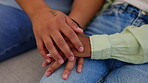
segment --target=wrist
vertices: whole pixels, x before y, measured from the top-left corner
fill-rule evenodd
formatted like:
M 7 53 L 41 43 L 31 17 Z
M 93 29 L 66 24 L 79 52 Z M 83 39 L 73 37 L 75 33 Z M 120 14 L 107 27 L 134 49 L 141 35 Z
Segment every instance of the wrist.
M 82 19 L 82 16 L 78 13 L 71 13 L 70 12 L 69 17 L 79 24 L 79 26 L 81 26 L 82 30 L 85 25 L 81 19 Z

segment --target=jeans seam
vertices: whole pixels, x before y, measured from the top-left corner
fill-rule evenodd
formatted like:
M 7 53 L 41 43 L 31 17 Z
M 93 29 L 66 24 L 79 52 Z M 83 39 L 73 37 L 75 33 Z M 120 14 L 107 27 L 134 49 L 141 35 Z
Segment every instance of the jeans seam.
M 136 18 L 135 18 L 131 24 L 132 25 L 137 25 L 136 21 L 137 21 L 140 15 L 140 12 Z
M 104 82 L 104 78 L 107 74 L 108 76 L 108 71 L 106 71 L 104 75 L 102 75 L 100 79 L 97 79 L 99 80 L 95 83 L 103 83 Z
M 2 55 L 8 51 L 20 45 L 21 44 L 16 44 L 14 45 L 10 46 L 12 47 L 7 48 L 1 52 L 0 51 L 0 55 Z
M 115 61 L 116 60 L 113 60 L 109 68 L 109 71 L 105 72 L 105 74 L 101 77 L 103 78 L 97 79 L 99 80 L 95 83 L 104 83 L 105 79 L 109 74 L 109 72 L 110 72 Z

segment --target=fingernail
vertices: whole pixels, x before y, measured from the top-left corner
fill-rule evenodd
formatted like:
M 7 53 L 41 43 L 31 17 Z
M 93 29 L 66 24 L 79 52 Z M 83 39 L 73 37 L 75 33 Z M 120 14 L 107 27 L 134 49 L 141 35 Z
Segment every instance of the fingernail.
M 46 76 L 50 76 L 51 74 L 51 72 L 46 72 L 45 74 Z
M 46 60 L 49 64 L 51 61 L 52 60 L 46 59 Z
M 74 56 L 72 56 L 68 59 L 71 61 L 75 60 L 74 59 Z
M 63 77 L 65 79 L 67 79 L 68 78 L 68 74 L 64 74 Z
M 77 31 L 78 29 L 80 32 L 84 32 L 83 31 L 81 28 L 77 27 Z
M 62 64 L 65 62 L 62 60 L 58 60 L 59 63 Z
M 84 50 L 83 46 L 82 48 L 81 46 L 78 50 L 81 52 L 85 51 Z
M 50 54 L 45 55 L 49 57 L 52 55 Z
M 82 71 L 80 67 L 78 70 L 79 73 Z

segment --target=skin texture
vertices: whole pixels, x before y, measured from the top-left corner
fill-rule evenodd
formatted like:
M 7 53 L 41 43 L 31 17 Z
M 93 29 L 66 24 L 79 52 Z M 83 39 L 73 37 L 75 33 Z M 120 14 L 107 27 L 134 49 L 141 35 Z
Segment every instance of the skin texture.
M 75 47 L 79 52 L 83 52 L 84 48 L 83 48 L 82 44 L 78 38 L 76 33 L 74 32 L 82 33 L 83 31 L 67 16 L 63 13 L 59 11 L 55 10 L 52 9 L 47 6 L 43 0 L 37 0 L 39 1 L 33 0 L 16 0 L 19 4 L 24 10 L 27 13 L 31 20 L 33 25 L 33 29 L 35 36 L 37 44 L 39 51 L 44 58 L 47 59 L 46 54 L 50 52 L 53 56 L 53 57 L 58 63 L 63 64 L 64 62 L 63 58 L 61 56 L 55 47 L 54 44 L 55 43 L 58 47 L 64 54 L 66 58 L 67 58 L 71 61 L 75 60 L 74 59 L 74 55 L 67 44 L 63 37 L 63 35 L 67 37 L 73 44 Z M 74 26 L 69 26 L 72 25 Z
M 90 41 L 89 37 L 88 37 L 83 34 L 79 34 L 78 36 L 82 43 L 84 47 L 85 48 L 86 48 L 83 53 L 82 51 L 81 53 L 77 51 L 74 47 L 71 42 L 66 39 L 64 39 L 68 41 L 67 42 L 70 47 L 72 51 L 75 55 L 76 56 L 74 61 L 68 61 L 64 71 L 62 75 L 63 80 L 64 79 L 68 79 L 68 77 L 70 74 L 70 73 L 72 70 L 76 62 L 77 59 L 78 61 L 77 71 L 79 74 L 82 70 L 84 62 L 84 58 L 77 58 L 80 57 L 91 57 L 91 50 Z M 42 66 L 45 67 L 49 65 L 50 64 L 50 65 L 46 71 L 45 74 L 47 76 L 49 76 L 61 66 L 63 65 L 59 64 L 53 59 L 51 54 L 46 55 L 51 59 L 50 63 L 49 64 L 46 60 L 43 62 Z M 62 53 L 61 54 L 62 56 Z M 66 61 L 66 58 L 65 59 Z
M 64 78 L 62 79 L 67 79 L 69 74 L 73 67 L 76 61 L 78 61 L 78 65 L 77 70 L 79 72 L 81 72 L 83 67 L 84 62 L 84 58 L 77 58 L 86 55 L 88 55 L 84 57 L 89 57 L 90 55 L 91 54 L 86 52 L 91 49 L 87 49 L 87 47 L 84 49 L 82 44 L 79 39 L 77 35 L 78 33 L 82 33 L 83 32 L 70 18 L 74 19 L 81 27 L 83 29 L 87 24 L 96 14 L 101 8 L 104 2 L 104 0 L 74 0 L 73 4 L 72 9 L 69 15 L 67 16 L 61 12 L 59 11 L 54 10 L 48 7 L 44 0 L 16 0 L 17 2 L 27 14 L 30 18 L 33 24 L 33 28 L 37 44 L 39 51 L 42 56 L 45 60 L 43 63 L 43 65 L 44 67 L 51 63 L 52 62 L 53 67 L 49 67 L 47 71 L 46 72 L 49 70 L 53 70 L 52 73 L 62 64 L 63 64 L 67 57 L 70 61 L 68 61 L 65 69 L 62 76 Z M 89 44 L 88 42 L 89 38 L 85 36 L 83 37 L 81 41 L 84 39 L 86 39 L 84 42 L 88 41 L 87 43 Z M 64 40 L 63 35 L 70 39 L 68 41 Z M 49 51 L 51 55 L 52 53 L 52 57 L 46 56 L 49 55 Z M 75 54 L 75 58 L 71 58 L 69 57 L 74 57 Z M 70 44 L 67 43 L 70 42 Z M 61 52 L 59 51 L 60 49 L 61 51 Z M 69 47 L 72 46 L 71 48 Z M 55 35 L 56 33 L 56 37 Z
M 78 39 L 77 34 L 73 31 L 72 27 L 71 29 L 67 23 L 67 21 L 72 22 L 70 18 L 63 13 L 55 10 L 50 11 L 53 12 L 52 15 L 53 13 L 52 17 L 47 16 L 50 14 L 42 12 L 43 14 L 34 16 L 32 23 L 33 23 L 33 27 L 36 27 L 34 28 L 33 29 L 37 42 L 37 45 L 40 52 L 41 53 L 43 54 L 40 55 L 45 55 L 45 53 L 43 53 L 46 47 L 47 51 L 51 53 L 56 61 L 58 61 L 61 65 L 63 60 L 63 59 L 55 47 L 54 44 L 55 43 L 58 47 L 70 61 L 73 61 L 74 59 L 74 55 L 71 51 L 69 47 L 64 39 L 62 34 L 68 38 L 75 46 L 75 48 L 81 52 L 83 51 L 83 49 L 82 44 L 79 44 L 80 40 Z M 44 13 L 45 16 L 43 16 Z M 38 21 L 39 20 L 41 21 Z M 42 28 L 43 27 L 45 28 Z

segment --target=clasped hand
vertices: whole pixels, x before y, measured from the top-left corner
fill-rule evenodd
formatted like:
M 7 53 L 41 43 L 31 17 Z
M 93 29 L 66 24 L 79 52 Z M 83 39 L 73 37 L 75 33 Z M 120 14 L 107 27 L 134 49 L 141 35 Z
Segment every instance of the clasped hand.
M 78 61 L 77 71 L 79 74 L 82 70 L 84 62 L 84 58 L 82 57 L 90 57 L 90 52 L 91 54 L 90 49 L 90 45 L 89 38 L 87 37 L 83 34 L 79 34 L 78 36 L 83 45 L 85 49 L 84 52 L 78 52 L 70 41 L 66 38 L 65 39 L 68 44 L 70 47 L 70 48 L 74 54 L 75 56 L 75 60 L 73 61 L 69 61 L 65 59 L 67 58 L 63 56 L 65 55 L 59 50 L 60 55 L 64 58 L 65 61 L 67 61 L 67 63 L 63 73 L 62 76 L 63 79 L 67 79 L 70 74 L 70 73 L 75 65 L 76 61 Z M 50 65 L 46 71 L 45 74 L 47 76 L 49 76 L 61 66 L 63 65 L 61 64 L 60 64 L 56 61 L 53 59 L 51 54 L 47 54 L 47 56 L 51 59 L 50 62 L 49 62 L 45 60 L 42 64 L 43 67 L 45 67 L 49 65 L 50 63 Z
M 70 72 L 74 66 L 77 59 L 78 59 L 78 66 L 77 71 L 80 72 L 81 72 L 84 61 L 84 59 L 82 58 L 76 58 L 79 57 L 89 57 L 90 55 L 90 47 L 89 38 L 84 35 L 85 34 L 77 35 L 77 33 L 83 33 L 83 30 L 79 28 L 75 22 L 74 22 L 67 16 L 63 13 L 59 11 L 50 9 L 46 9 L 44 10 L 39 10 L 37 14 L 32 15 L 31 20 L 33 25 L 33 29 L 37 44 L 38 49 L 40 53 L 45 60 L 43 63 L 43 66 L 46 66 L 51 63 L 45 74 L 48 76 L 50 75 L 58 68 L 68 59 L 68 61 L 66 67 L 62 76 L 65 79 L 67 79 Z M 84 48 L 85 45 L 85 50 Z M 52 54 L 52 58 L 51 56 Z

